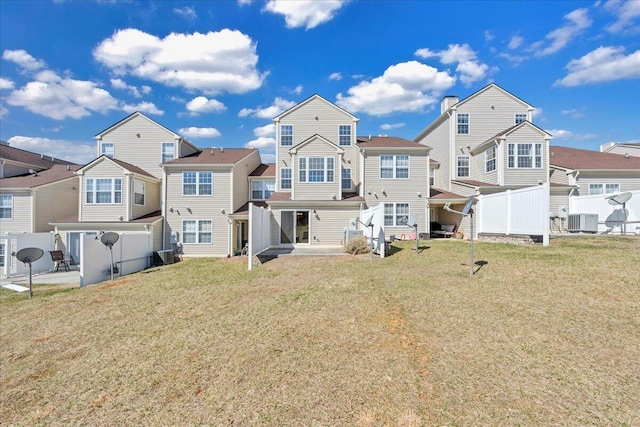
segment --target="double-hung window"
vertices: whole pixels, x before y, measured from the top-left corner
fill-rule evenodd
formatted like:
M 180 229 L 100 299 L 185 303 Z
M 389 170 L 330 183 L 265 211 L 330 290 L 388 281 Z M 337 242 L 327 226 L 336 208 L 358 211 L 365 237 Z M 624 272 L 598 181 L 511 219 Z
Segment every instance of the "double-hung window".
M 508 145 L 508 168 L 542 168 L 542 144 L 538 143 L 537 144 L 527 143 L 512 143 Z
M 280 145 L 283 146 L 292 146 L 293 144 L 293 125 L 280 125 Z
M 492 146 L 485 151 L 485 170 L 487 173 L 496 170 L 496 147 Z
M 144 206 L 145 204 L 145 185 L 144 181 L 134 180 L 134 204 L 137 205 Z
M 589 184 L 589 195 L 593 195 L 606 194 L 615 193 L 620 191 L 620 184 L 616 183 L 615 184 L 607 183 L 609 184 L 597 183 Z
M 199 196 L 204 195 L 208 196 L 212 195 L 212 172 L 208 171 L 197 172 L 185 171 L 183 174 L 183 195 L 197 195 Z
M 251 198 L 254 200 L 265 200 L 269 198 L 274 191 L 275 187 L 275 181 L 269 181 L 255 180 L 251 182 Z
M 174 159 L 175 149 L 175 144 L 172 142 L 163 142 L 162 144 L 161 163 L 164 163 L 170 160 Z
M 405 179 L 409 178 L 409 155 L 380 155 L 380 179 Z
M 299 182 L 320 183 L 325 183 L 334 182 L 334 157 L 301 157 L 299 160 Z
M 341 186 L 342 190 L 349 190 L 352 188 L 351 177 L 351 169 L 349 168 L 342 168 L 341 177 Z
M 339 145 L 342 146 L 350 146 L 351 144 L 351 125 L 340 125 L 339 128 Z
M 521 123 L 527 120 L 527 114 L 523 114 L 517 113 L 519 114 L 515 114 L 514 124 L 516 125 Z
M 86 204 L 118 204 L 122 203 L 122 178 L 86 178 Z
M 114 157 L 114 143 L 108 142 L 102 142 L 101 145 L 101 155 L 103 155 L 112 158 Z
M 457 134 L 469 134 L 470 132 L 469 128 L 470 122 L 470 117 L 468 113 L 458 113 L 457 116 Z
M 458 156 L 457 159 L 457 177 L 462 178 L 466 178 L 470 177 L 470 160 L 469 156 Z
M 186 244 L 212 244 L 212 220 L 182 220 L 182 241 Z
M 407 221 L 408 221 L 410 209 L 409 208 L 409 203 L 384 203 L 384 226 L 399 226 L 406 225 Z
M 0 218 L 5 219 L 12 219 L 13 203 L 13 195 L 9 195 L 5 194 L 6 195 L 0 195 Z
M 6 248 L 5 244 L 4 243 L 0 243 L 0 268 L 5 267 Z
M 280 171 L 280 188 L 283 190 L 291 189 L 292 187 L 292 183 L 291 168 L 281 168 Z

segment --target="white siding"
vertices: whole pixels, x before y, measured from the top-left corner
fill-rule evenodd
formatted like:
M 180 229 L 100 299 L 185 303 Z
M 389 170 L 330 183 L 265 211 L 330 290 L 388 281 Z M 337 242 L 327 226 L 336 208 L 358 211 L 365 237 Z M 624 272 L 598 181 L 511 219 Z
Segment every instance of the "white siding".
M 51 231 L 55 228 L 48 223 L 77 215 L 78 191 L 79 177 L 74 178 L 51 184 L 39 189 L 35 193 L 35 209 L 36 215 L 35 228 L 34 232 L 42 232 Z
M 32 200 L 31 191 L 17 191 L 13 192 L 3 191 L 0 194 L 13 194 L 13 202 L 12 219 L 0 219 L 0 230 L 1 234 L 8 232 L 35 232 L 32 228 L 32 218 L 31 214 L 32 204 Z

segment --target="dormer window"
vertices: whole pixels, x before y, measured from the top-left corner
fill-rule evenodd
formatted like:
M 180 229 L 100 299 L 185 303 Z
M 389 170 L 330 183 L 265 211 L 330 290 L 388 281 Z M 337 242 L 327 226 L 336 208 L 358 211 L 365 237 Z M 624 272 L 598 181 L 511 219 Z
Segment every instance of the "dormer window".
M 101 142 L 101 155 L 103 155 L 112 158 L 114 157 L 114 143 L 107 142 L 103 142 L 102 144 Z
M 469 134 L 470 132 L 469 133 L 470 118 L 468 113 L 458 113 L 457 116 L 457 133 L 460 134 Z

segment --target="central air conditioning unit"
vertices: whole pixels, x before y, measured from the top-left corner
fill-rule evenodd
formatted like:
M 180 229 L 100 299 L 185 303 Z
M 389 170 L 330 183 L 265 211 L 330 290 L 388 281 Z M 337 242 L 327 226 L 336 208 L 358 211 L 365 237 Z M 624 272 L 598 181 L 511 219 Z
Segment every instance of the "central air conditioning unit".
M 348 228 L 349 229 L 345 229 L 345 235 L 344 244 L 346 245 L 351 239 L 364 236 L 363 231 L 363 230 L 352 229 Z
M 598 214 L 568 214 L 568 232 L 574 232 L 597 233 L 598 229 Z

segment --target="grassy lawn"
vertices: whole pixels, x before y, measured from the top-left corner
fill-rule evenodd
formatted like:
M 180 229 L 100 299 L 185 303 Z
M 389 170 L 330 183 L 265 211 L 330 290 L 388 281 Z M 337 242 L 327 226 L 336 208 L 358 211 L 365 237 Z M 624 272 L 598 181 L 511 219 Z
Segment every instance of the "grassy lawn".
M 383 260 L 363 256 L 279 258 L 248 272 L 245 261 L 194 259 L 82 289 L 37 285 L 33 299 L 0 288 L 0 425 L 252 425 L 295 426 L 548 425 L 640 425 L 640 238 L 597 237 L 553 240 L 551 247 L 522 247 L 500 244 L 476 244 L 476 260 L 487 261 L 473 278 L 468 277 L 469 244 L 450 240 L 423 242 L 423 250 L 417 256 L 410 242 L 395 244 L 393 255 Z

